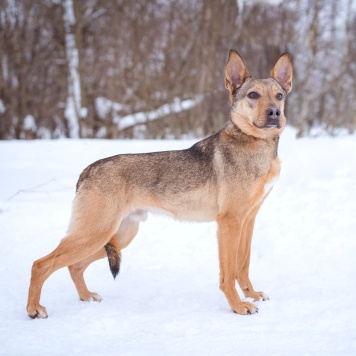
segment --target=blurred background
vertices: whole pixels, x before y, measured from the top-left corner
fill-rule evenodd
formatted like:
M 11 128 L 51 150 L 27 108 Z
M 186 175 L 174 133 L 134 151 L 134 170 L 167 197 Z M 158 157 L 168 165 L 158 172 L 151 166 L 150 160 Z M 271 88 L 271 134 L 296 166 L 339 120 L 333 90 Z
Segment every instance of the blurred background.
M 119 0 L 0 0 L 0 139 L 73 138 L 175 138 L 202 137 L 217 131 L 228 119 L 229 106 L 228 93 L 224 86 L 224 71 L 230 48 L 234 48 L 242 55 L 252 76 L 265 78 L 281 53 L 288 51 L 292 54 L 294 65 L 294 87 L 288 99 L 286 111 L 289 124 L 297 128 L 298 137 L 328 133 L 335 136 L 341 132 L 354 133 L 356 125 L 356 2 L 351 0 L 300 0 L 268 1 L 216 0 L 149 0 L 141 1 Z

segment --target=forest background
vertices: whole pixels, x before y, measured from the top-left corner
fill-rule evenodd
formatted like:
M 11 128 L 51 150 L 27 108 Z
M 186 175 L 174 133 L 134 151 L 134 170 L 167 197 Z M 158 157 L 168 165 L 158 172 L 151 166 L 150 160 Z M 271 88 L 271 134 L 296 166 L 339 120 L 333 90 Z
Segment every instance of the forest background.
M 0 139 L 71 138 L 183 138 L 206 136 L 218 130 L 228 119 L 229 105 L 228 94 L 224 86 L 224 70 L 230 48 L 236 49 L 243 57 L 251 74 L 256 77 L 268 77 L 269 71 L 280 54 L 287 50 L 293 55 L 294 69 L 294 85 L 286 110 L 289 124 L 297 128 L 297 136 L 315 135 L 323 133 L 335 135 L 341 132 L 353 133 L 356 129 L 356 8 L 353 0 L 288 0 L 280 1 L 200 0 L 150 0 L 140 1 L 118 0 L 1 0 L 0 5 Z

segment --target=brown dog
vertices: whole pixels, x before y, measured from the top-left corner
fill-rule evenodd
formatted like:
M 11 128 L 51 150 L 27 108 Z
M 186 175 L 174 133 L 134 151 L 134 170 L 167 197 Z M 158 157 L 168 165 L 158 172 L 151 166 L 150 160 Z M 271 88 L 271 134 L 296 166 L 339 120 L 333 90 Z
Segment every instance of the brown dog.
M 251 77 L 243 61 L 236 51 L 231 50 L 225 73 L 225 86 L 230 91 L 231 105 L 230 122 L 219 132 L 197 143 L 187 150 L 116 156 L 97 161 L 85 169 L 79 178 L 68 235 L 64 238 L 56 249 L 48 255 L 34 262 L 29 291 L 27 311 L 31 318 L 47 318 L 46 309 L 39 304 L 43 283 L 57 269 L 68 266 L 81 300 L 101 300 L 100 295 L 88 291 L 83 276 L 84 270 L 95 260 L 108 256 L 111 270 L 115 278 L 119 270 L 120 262 L 120 251 L 130 243 L 138 231 L 139 223 L 146 218 L 146 212 L 151 210 L 163 212 L 177 219 L 200 221 L 217 221 L 220 268 L 220 286 L 234 312 L 241 314 L 255 313 L 258 309 L 251 303 L 241 301 L 234 284 L 237 280 L 245 296 L 255 300 L 267 299 L 266 293 L 254 291 L 249 278 L 250 249 L 255 217 L 262 203 L 271 190 L 274 180 L 279 176 L 280 162 L 277 156 L 278 139 L 285 126 L 284 105 L 285 99 L 292 87 L 292 65 L 289 53 L 282 54 L 272 69 L 268 79 L 255 79 Z

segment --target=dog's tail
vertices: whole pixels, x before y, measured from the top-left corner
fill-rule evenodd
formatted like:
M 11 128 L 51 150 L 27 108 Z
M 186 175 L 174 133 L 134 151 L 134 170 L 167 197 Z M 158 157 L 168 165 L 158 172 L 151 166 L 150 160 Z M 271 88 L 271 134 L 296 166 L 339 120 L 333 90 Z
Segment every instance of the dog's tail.
M 117 244 L 117 243 L 115 238 L 113 238 L 104 246 L 108 257 L 109 266 L 112 274 L 114 278 L 115 279 L 120 270 L 121 256 L 120 248 L 119 250 Z

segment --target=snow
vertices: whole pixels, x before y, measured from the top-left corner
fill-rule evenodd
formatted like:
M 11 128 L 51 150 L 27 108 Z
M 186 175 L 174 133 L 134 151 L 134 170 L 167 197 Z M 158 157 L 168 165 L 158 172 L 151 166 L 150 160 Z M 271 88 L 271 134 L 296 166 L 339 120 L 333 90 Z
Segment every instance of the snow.
M 125 107 L 121 104 L 110 100 L 104 97 L 99 97 L 95 99 L 96 112 L 101 120 L 105 120 L 108 115 L 112 116 L 114 122 L 120 131 L 130 127 L 159 119 L 169 115 L 170 114 L 182 112 L 190 109 L 200 103 L 203 98 L 202 96 L 197 96 L 193 99 L 187 99 L 183 100 L 178 97 L 174 98 L 173 102 L 164 104 L 154 110 L 145 112 L 143 111 L 122 116 L 122 112 Z M 103 128 L 103 135 L 105 131 L 105 128 Z M 101 133 L 97 135 L 100 137 Z
M 258 302 L 259 314 L 243 316 L 232 313 L 223 294 L 219 289 L 219 274 L 215 223 L 182 223 L 163 217 L 150 215 L 131 245 L 123 251 L 123 259 L 119 276 L 113 281 L 106 258 L 95 263 L 87 270 L 86 277 L 89 288 L 103 296 L 102 302 L 80 302 L 66 268 L 55 272 L 44 285 L 41 302 L 47 307 L 49 318 L 44 320 L 29 320 L 25 309 L 32 262 L 53 250 L 66 232 L 76 180 L 84 167 L 97 159 L 119 153 L 188 148 L 194 141 L 118 141 L 96 140 L 18 141 L 0 141 L 0 295 L 3 306 L 0 321 L 0 355 L 275 355 L 353 355 L 356 349 L 356 282 L 356 219 L 356 136 L 334 138 L 294 139 L 295 131 L 288 127 L 282 136 L 279 153 L 282 161 L 281 175 L 257 217 L 253 241 L 250 272 L 256 290 L 262 290 L 270 296 L 270 301 Z
M 88 116 L 88 108 L 84 107 L 81 107 L 80 110 L 80 116 L 83 120 L 84 119 Z
M 112 114 L 114 118 L 118 117 L 118 113 L 123 110 L 123 105 L 119 103 L 115 102 L 112 101 L 104 97 L 97 97 L 95 100 L 95 107 L 99 117 L 103 120 L 106 119 L 107 115 Z
M 156 120 L 173 113 L 177 113 L 188 110 L 192 108 L 198 104 L 202 99 L 202 97 L 198 96 L 194 99 L 190 99 L 182 100 L 179 98 L 175 98 L 173 102 L 168 104 L 164 104 L 155 110 L 148 112 L 139 112 L 129 115 L 124 116 L 120 118 L 116 117 L 114 120 L 120 130 L 133 126 L 137 124 L 144 123 L 150 121 Z
M 32 115 L 28 114 L 24 119 L 23 128 L 25 130 L 31 130 L 36 131 L 36 126 L 35 119 Z

